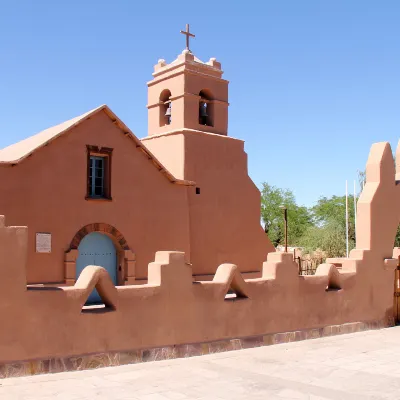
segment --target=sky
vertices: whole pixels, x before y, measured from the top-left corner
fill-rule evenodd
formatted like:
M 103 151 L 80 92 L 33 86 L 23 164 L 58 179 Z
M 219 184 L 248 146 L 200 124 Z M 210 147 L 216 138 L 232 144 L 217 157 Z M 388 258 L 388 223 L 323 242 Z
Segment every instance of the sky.
M 214 56 L 222 65 L 225 79 L 229 80 L 229 135 L 244 140 L 248 156 L 249 174 L 258 187 L 264 182 L 293 191 L 299 204 L 311 206 L 322 196 L 342 195 L 345 191 L 345 181 L 357 180 L 357 171 L 364 169 L 371 144 L 387 140 L 395 151 L 400 131 L 400 2 L 396 0 L 315 0 L 211 1 L 57 0 L 0 0 L 0 106 L 2 113 L 0 120 L 0 148 L 106 103 L 131 129 L 140 139 L 147 135 L 147 82 L 152 79 L 153 67 L 161 57 L 170 63 L 185 48 L 185 37 L 178 32 L 188 23 L 196 38 L 192 40 L 191 49 L 196 56 L 205 61 Z

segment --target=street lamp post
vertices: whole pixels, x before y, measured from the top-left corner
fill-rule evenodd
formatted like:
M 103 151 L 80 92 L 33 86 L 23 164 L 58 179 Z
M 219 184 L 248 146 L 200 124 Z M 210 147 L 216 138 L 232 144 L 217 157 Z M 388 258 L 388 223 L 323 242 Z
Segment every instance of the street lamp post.
M 285 233 L 285 253 L 287 253 L 288 249 L 287 242 L 288 244 L 288 227 L 287 212 L 287 208 L 285 205 L 281 205 L 280 208 L 281 209 L 283 210 L 284 219 Z

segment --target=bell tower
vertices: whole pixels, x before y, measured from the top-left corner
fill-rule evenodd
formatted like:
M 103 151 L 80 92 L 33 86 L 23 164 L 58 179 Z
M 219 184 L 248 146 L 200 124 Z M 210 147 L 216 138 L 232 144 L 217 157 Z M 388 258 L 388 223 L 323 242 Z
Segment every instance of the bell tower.
M 194 35 L 189 32 L 188 24 L 185 31 L 180 31 L 187 36 L 186 43 L 186 49 L 172 62 L 168 64 L 162 59 L 154 66 L 153 79 L 148 84 L 148 136 L 157 135 L 173 131 L 192 130 L 227 136 L 228 118 L 228 81 L 222 79 L 223 72 L 220 64 L 214 57 L 205 63 L 198 59 L 189 49 L 189 37 Z
M 244 141 L 227 135 L 228 119 L 228 82 L 222 78 L 223 73 L 220 62 L 213 58 L 205 63 L 198 59 L 189 49 L 189 38 L 193 37 L 187 24 L 186 31 L 181 32 L 186 35 L 186 49 L 170 65 L 161 59 L 154 68 L 153 79 L 148 84 L 148 136 L 141 141 L 173 176 L 185 182 L 186 188 L 175 188 L 183 193 L 184 202 L 176 207 L 187 207 L 188 222 L 184 233 L 190 237 L 189 250 L 186 255 L 193 268 L 197 280 L 212 279 L 218 265 L 228 262 L 236 264 L 242 273 L 250 277 L 261 276 L 261 267 L 267 256 L 274 248 L 260 225 L 260 193 L 248 175 L 247 166 L 247 155 L 244 150 Z M 176 224 L 184 224 L 184 219 L 175 221 Z

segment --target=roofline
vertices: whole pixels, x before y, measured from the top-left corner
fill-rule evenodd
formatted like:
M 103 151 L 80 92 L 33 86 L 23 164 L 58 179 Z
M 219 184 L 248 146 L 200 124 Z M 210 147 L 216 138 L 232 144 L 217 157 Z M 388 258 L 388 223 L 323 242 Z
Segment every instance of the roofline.
M 164 76 L 160 75 L 154 77 L 154 79 L 147 82 L 147 86 L 149 87 L 157 84 L 161 82 L 172 78 L 183 74 L 199 75 L 206 76 L 207 78 L 215 80 L 224 82 L 229 84 L 229 80 L 224 79 L 224 78 L 215 76 L 206 74 L 201 72 L 195 71 L 188 69 L 181 69 L 169 74 Z M 173 71 L 173 69 L 172 68 L 169 72 Z
M 46 146 L 55 139 L 78 125 L 85 120 L 99 111 L 102 110 L 105 105 L 102 105 L 90 111 L 85 115 L 82 118 L 76 117 L 79 118 L 77 121 L 67 128 L 61 131 L 49 139 L 40 144 L 31 151 L 27 153 L 18 159 L 9 161 L 1 161 L 0 159 L 0 164 L 9 164 L 14 165 L 18 164 L 30 156 L 39 149 Z
M 111 110 L 107 105 L 103 105 L 102 108 L 111 119 L 113 123 L 121 129 L 126 136 L 133 140 L 136 145 L 136 148 L 141 150 L 148 158 L 159 171 L 165 176 L 173 183 L 180 185 L 189 186 L 195 186 L 196 183 L 193 181 L 179 179 L 174 177 L 174 176 L 150 151 L 116 115 Z
M 137 149 L 138 149 L 151 160 L 153 165 L 172 183 L 185 186 L 195 186 L 195 182 L 176 178 L 174 176 L 147 148 L 134 134 L 107 105 L 103 104 L 89 112 L 70 126 L 49 139 L 38 145 L 35 149 L 16 160 L 8 161 L 0 161 L 0 165 L 17 165 L 33 154 L 33 153 L 46 146 L 60 136 L 66 133 L 101 111 L 104 111 L 114 124 L 122 131 L 124 135 L 130 138 L 135 144 Z
M 230 141 L 234 141 L 243 143 L 246 142 L 242 139 L 231 137 L 227 135 L 210 132 L 203 131 L 189 128 L 182 128 L 178 129 L 175 129 L 163 132 L 156 134 L 149 135 L 141 139 L 139 139 L 143 142 L 158 138 L 160 137 L 177 135 L 186 133 L 202 135 L 207 136 L 211 136 L 218 137 L 224 139 L 229 139 Z

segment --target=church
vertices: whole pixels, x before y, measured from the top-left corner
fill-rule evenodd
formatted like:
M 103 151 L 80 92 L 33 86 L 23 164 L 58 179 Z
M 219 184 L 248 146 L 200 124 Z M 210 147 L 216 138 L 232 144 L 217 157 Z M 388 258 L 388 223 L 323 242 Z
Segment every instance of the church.
M 221 65 L 214 57 L 203 63 L 189 49 L 189 28 L 185 32 L 188 46 L 171 64 L 162 59 L 155 65 L 152 80 L 148 82 L 148 136 L 140 140 L 108 106 L 104 105 L 0 150 L 0 214 L 7 216 L 7 226 L 28 226 L 27 285 L 73 285 L 86 265 L 101 265 L 108 271 L 115 285 L 144 284 L 147 280 L 147 267 L 159 250 L 182 251 L 193 270 L 194 280 L 210 280 L 221 263 L 228 262 L 237 264 L 244 277 L 258 277 L 267 254 L 275 250 L 260 224 L 260 193 L 248 175 L 244 141 L 228 137 L 228 81 L 223 79 Z

